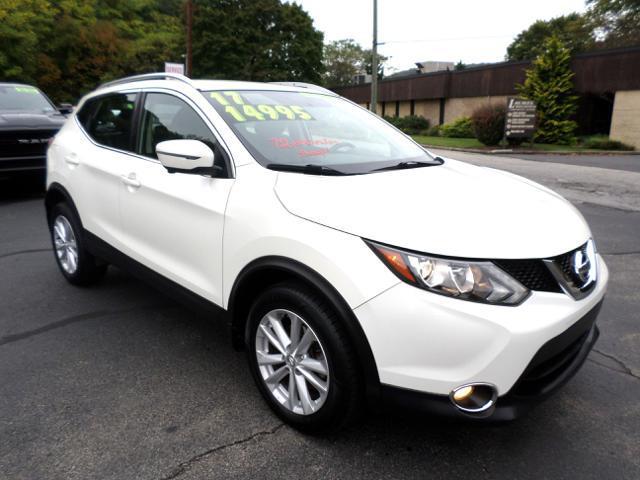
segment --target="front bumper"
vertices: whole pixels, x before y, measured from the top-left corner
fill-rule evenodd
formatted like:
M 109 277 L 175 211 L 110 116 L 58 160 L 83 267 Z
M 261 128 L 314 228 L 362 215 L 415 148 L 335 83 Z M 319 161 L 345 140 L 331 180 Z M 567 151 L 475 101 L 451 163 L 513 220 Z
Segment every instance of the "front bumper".
M 602 302 L 600 302 L 591 311 L 565 332 L 546 343 L 537 353 L 511 391 L 497 400 L 494 407 L 479 415 L 469 415 L 454 407 L 448 396 L 431 394 L 384 385 L 381 392 L 383 402 L 388 406 L 415 411 L 421 411 L 445 416 L 464 417 L 473 416 L 494 421 L 510 421 L 522 415 L 535 405 L 547 398 L 569 381 L 581 367 L 599 337 L 599 330 L 595 324 Z
M 535 292 L 522 304 L 516 307 L 496 306 L 467 302 L 433 294 L 402 282 L 354 310 L 368 339 L 376 361 L 384 398 L 401 399 L 400 403 L 410 404 L 440 413 L 457 412 L 448 398 L 449 393 L 458 386 L 478 382 L 494 385 L 498 395 L 497 407 L 493 416 L 507 419 L 515 417 L 526 405 L 546 397 L 562 385 L 579 369 L 598 336 L 595 320 L 607 286 L 609 270 L 598 255 L 599 281 L 589 296 L 577 301 L 564 294 Z M 557 366 L 549 377 L 539 373 L 553 365 Z M 533 377 L 546 377 L 536 384 Z M 562 353 L 564 357 L 545 363 Z
M 46 171 L 46 156 L 42 155 L 35 155 L 31 156 L 11 157 L 0 157 L 0 173 L 10 173 L 33 172 L 42 172 Z

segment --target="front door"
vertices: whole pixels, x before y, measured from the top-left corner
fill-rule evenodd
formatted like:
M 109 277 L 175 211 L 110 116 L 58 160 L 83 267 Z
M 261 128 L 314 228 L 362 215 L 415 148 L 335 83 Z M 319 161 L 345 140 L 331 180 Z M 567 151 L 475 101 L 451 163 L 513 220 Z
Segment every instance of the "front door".
M 137 144 L 138 158 L 133 159 L 121 187 L 121 210 L 123 229 L 124 253 L 157 272 L 217 304 L 222 306 L 222 239 L 226 204 L 233 182 L 233 178 L 211 178 L 207 176 L 181 173 L 170 174 L 157 160 L 155 148 L 159 142 L 175 139 L 197 139 L 207 144 L 215 151 L 217 163 L 225 161 L 215 136 L 207 124 L 187 100 L 168 93 L 146 93 L 141 106 L 140 127 Z

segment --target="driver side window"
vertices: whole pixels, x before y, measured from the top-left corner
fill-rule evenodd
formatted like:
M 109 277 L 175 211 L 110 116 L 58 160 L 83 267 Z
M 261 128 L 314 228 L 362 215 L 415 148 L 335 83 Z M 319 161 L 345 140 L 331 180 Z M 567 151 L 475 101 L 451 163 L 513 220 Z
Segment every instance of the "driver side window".
M 148 93 L 145 98 L 142 113 L 141 132 L 139 138 L 138 153 L 151 158 L 157 158 L 156 145 L 162 141 L 182 139 L 199 140 L 211 148 L 215 155 L 215 164 L 224 168 L 226 173 L 226 164 L 216 139 L 212 132 L 193 108 L 180 99 L 171 95 L 162 93 Z

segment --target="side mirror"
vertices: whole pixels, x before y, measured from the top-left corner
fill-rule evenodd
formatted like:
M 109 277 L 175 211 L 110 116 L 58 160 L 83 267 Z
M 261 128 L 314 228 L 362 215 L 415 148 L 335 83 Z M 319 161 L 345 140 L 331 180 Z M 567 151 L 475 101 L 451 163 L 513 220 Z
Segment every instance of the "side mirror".
M 220 167 L 214 167 L 214 152 L 207 145 L 200 141 L 194 140 L 181 139 L 160 142 L 156 146 L 156 153 L 161 164 L 171 173 L 208 174 L 215 177 Z
M 57 108 L 58 112 L 65 116 L 70 114 L 73 113 L 74 108 L 72 104 L 66 103 L 61 103 Z

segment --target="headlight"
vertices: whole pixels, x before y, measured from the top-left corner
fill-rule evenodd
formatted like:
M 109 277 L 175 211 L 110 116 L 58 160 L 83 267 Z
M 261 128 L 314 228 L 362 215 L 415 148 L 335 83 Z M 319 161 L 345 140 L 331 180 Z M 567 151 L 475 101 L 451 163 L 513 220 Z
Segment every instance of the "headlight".
M 490 261 L 471 261 L 436 257 L 405 251 L 368 241 L 364 241 L 400 279 L 415 286 L 440 294 L 466 300 L 503 305 L 517 305 L 526 299 L 530 292 L 527 288 Z

